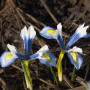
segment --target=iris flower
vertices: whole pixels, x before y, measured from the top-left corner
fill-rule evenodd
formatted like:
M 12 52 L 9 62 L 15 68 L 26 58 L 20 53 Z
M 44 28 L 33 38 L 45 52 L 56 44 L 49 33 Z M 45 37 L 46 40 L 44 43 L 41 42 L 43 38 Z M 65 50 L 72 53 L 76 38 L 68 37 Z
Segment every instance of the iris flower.
M 77 70 L 79 70 L 83 62 L 83 58 L 78 54 L 82 54 L 83 52 L 81 48 L 75 46 L 72 48 L 70 48 L 75 42 L 81 38 L 86 37 L 84 38 L 88 38 L 90 34 L 86 34 L 88 33 L 86 31 L 89 26 L 84 27 L 84 24 L 80 25 L 79 26 L 76 30 L 75 32 L 70 38 L 67 44 L 65 46 L 64 44 L 62 36 L 62 26 L 60 22 L 57 26 L 57 29 L 56 30 L 49 26 L 44 27 L 41 31 L 40 34 L 42 36 L 48 39 L 56 39 L 61 47 L 61 52 L 59 56 L 59 58 L 57 62 L 57 66 L 58 74 L 59 81 L 62 81 L 62 60 L 65 53 L 69 54 L 68 55 L 69 60 L 70 59 L 71 64 L 73 64 Z
M 17 51 L 14 45 L 7 44 L 7 46 L 9 50 L 10 51 L 6 51 L 1 55 L 0 59 L 0 63 L 1 67 L 6 67 L 10 65 L 18 58 L 21 60 L 21 64 L 24 71 L 26 81 L 27 87 L 28 88 L 31 90 L 32 90 L 32 86 L 31 85 L 32 83 L 29 71 L 28 64 L 29 66 L 29 61 L 30 61 L 37 58 L 41 61 L 40 62 L 46 65 L 51 66 L 56 66 L 56 59 L 54 55 L 52 53 L 48 52 L 49 49 L 47 45 L 44 46 L 34 54 L 30 56 L 31 49 L 32 45 L 32 41 L 35 37 L 36 36 L 36 32 L 32 26 L 31 26 L 27 29 L 26 25 L 21 31 L 20 35 L 24 42 L 25 55 L 23 55 Z

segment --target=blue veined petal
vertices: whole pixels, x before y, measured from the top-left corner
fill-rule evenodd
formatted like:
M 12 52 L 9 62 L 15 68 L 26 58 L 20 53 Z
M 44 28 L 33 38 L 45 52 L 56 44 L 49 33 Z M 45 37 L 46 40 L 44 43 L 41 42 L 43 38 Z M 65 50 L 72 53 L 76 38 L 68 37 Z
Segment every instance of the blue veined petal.
M 32 43 L 33 38 L 34 39 L 36 35 L 36 32 L 33 27 L 34 26 L 30 26 L 27 31 L 26 25 L 21 31 L 20 35 L 24 42 L 25 54 L 28 58 L 29 56 L 31 51 Z
M 71 52 L 69 52 L 68 55 L 69 58 L 71 63 L 75 66 L 77 70 L 79 70 L 83 62 L 83 58 L 77 53 L 76 52 L 76 56 L 71 54 Z M 73 60 L 76 59 L 78 60 Z
M 32 55 L 31 55 L 29 59 L 30 60 L 31 60 L 35 59 L 39 57 L 39 54 L 37 53 Z
M 12 52 L 6 51 L 1 55 L 0 60 L 1 67 L 6 67 L 13 63 L 16 59 L 18 57 L 14 57 L 11 53 Z
M 86 35 L 88 33 L 86 31 L 89 26 L 84 27 L 84 24 L 83 24 L 79 26 L 75 32 L 71 37 L 66 46 L 66 48 L 68 48 L 72 46 L 75 42 Z
M 90 33 L 86 33 L 88 34 L 83 37 L 84 38 L 90 38 Z
M 27 58 L 23 55 L 19 53 L 15 53 L 17 57 L 17 58 L 25 60 L 27 60 Z
M 40 57 L 39 58 L 40 62 L 43 64 L 50 66 L 56 66 L 56 60 L 55 56 L 51 53 L 49 52 L 45 52 L 47 53 L 42 53 L 44 54 Z
M 29 39 L 25 38 L 24 41 L 25 54 L 28 58 L 30 55 L 32 44 L 32 39 Z
M 59 45 L 60 45 L 63 50 L 64 48 L 64 44 L 61 36 L 59 34 L 57 38 L 57 39 L 59 43 Z
M 40 35 L 44 37 L 45 38 L 50 39 L 54 39 L 53 34 L 54 36 L 55 31 L 56 30 L 51 27 L 47 26 L 45 27 L 41 30 Z

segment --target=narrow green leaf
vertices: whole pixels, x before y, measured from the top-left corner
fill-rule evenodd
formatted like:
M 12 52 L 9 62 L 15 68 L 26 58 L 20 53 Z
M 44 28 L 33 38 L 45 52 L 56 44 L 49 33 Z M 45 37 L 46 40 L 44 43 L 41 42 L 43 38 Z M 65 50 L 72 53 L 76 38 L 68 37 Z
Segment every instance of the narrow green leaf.
M 33 90 L 32 87 L 32 80 L 30 74 L 28 64 L 29 66 L 29 61 L 27 60 L 23 61 L 22 60 L 21 64 L 24 71 L 25 78 L 27 87 L 28 89 Z

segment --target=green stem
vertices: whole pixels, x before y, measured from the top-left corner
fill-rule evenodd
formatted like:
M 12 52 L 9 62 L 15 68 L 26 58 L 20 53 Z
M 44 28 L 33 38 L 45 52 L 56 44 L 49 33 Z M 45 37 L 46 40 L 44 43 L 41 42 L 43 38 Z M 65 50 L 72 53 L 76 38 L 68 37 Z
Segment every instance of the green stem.
M 74 66 L 73 70 L 71 79 L 72 83 L 74 80 L 76 69 Z
M 25 61 L 21 61 L 22 68 L 24 72 L 26 82 L 27 86 L 28 89 L 33 90 L 32 86 L 32 82 L 31 77 L 30 75 L 28 65 L 29 63 L 26 59 Z
M 58 85 L 59 82 L 53 69 L 53 67 L 50 67 L 50 69 L 55 81 L 56 81 L 57 85 Z

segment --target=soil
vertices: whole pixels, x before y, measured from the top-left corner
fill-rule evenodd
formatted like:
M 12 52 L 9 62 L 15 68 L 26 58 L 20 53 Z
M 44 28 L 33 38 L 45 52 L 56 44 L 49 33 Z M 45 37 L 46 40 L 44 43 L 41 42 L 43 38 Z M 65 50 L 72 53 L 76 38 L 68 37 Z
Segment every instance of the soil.
M 90 0 L 0 0 L 0 56 L 4 51 L 8 50 L 7 47 L 7 45 L 8 43 L 14 45 L 20 53 L 24 54 L 24 50 L 23 41 L 20 37 L 20 33 L 22 28 L 25 26 L 29 27 L 30 25 L 34 26 L 35 29 L 37 33 L 37 37 L 33 40 L 32 45 L 32 49 L 31 54 L 33 54 L 38 50 L 44 45 L 46 44 L 48 45 L 51 52 L 55 54 L 56 58 L 58 59 L 59 54 L 61 50 L 56 40 L 48 40 L 40 36 L 39 33 L 44 26 L 50 26 L 54 28 L 56 28 L 56 25 L 60 22 L 62 23 L 63 29 L 63 39 L 66 43 L 68 41 L 70 37 L 75 31 L 79 25 L 85 23 L 85 25 L 86 25 L 90 26 Z M 90 54 L 90 38 L 85 38 L 87 39 L 81 39 L 77 42 L 73 45 L 75 45 L 83 49 L 83 53 L 85 53 L 85 55 L 81 55 L 83 58 L 83 65 L 82 65 L 80 70 L 76 71 L 75 79 L 74 82 L 71 82 L 70 80 L 73 69 L 73 65 L 71 65 L 66 53 L 65 56 L 64 56 L 62 64 L 63 64 L 63 81 L 58 84 L 60 85 L 57 85 L 50 70 L 50 67 L 45 65 L 41 64 L 38 59 L 36 60 L 34 60 L 29 63 L 30 71 L 32 79 L 33 87 L 34 90 L 68 90 L 66 89 L 74 90 L 73 88 L 78 87 L 80 88 L 78 89 L 74 89 L 76 90 L 81 90 L 80 87 L 84 87 L 82 89 L 83 90 L 85 90 L 86 83 L 90 80 Z M 21 64 L 18 58 L 13 64 L 5 68 L 0 67 L 0 90 L 28 90 L 26 87 L 23 71 L 21 67 Z M 57 72 L 56 68 L 53 67 L 54 70 L 57 76 Z M 86 31 L 89 33 L 90 33 L 90 28 Z

